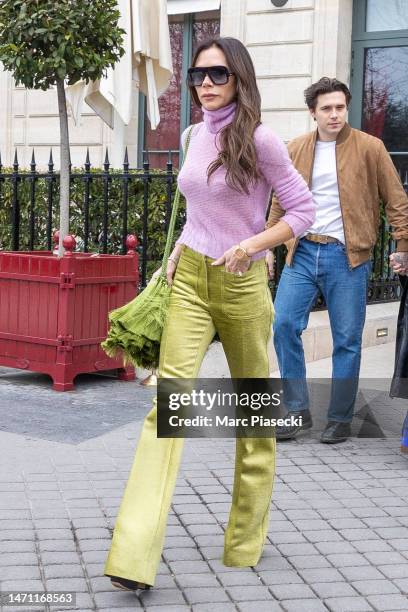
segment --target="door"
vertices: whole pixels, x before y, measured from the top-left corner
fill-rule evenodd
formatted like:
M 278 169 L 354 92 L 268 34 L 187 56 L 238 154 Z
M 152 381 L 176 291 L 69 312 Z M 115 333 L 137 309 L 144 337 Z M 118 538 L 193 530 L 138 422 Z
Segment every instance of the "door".
M 185 82 L 188 68 L 197 47 L 204 41 L 218 36 L 220 31 L 220 10 L 174 15 L 169 16 L 169 24 L 174 74 L 168 89 L 159 99 L 161 121 L 156 130 L 151 130 L 143 102 L 140 106 L 139 155 L 139 166 L 141 166 L 144 151 L 149 151 L 148 157 L 151 167 L 165 169 L 169 156 L 169 150 L 174 151 L 170 158 L 177 167 L 179 162 L 179 147 L 181 134 L 190 123 L 196 123 L 202 120 L 201 110 L 192 104 L 190 95 Z
M 352 101 L 348 120 L 352 126 L 380 138 L 384 143 L 398 170 L 406 191 L 408 191 L 408 0 L 354 0 L 353 9 L 353 29 L 351 83 Z M 388 256 L 396 248 L 391 237 L 389 226 L 382 211 L 379 239 L 373 253 L 373 271 L 369 286 L 369 301 L 389 301 L 400 297 L 400 285 L 390 266 Z

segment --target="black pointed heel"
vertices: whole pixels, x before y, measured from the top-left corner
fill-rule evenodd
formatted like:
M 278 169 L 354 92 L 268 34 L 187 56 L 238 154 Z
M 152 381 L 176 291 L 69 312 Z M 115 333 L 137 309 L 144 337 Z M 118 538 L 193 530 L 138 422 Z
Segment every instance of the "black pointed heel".
M 120 577 L 110 576 L 112 585 L 117 588 L 123 590 L 129 591 L 144 590 L 149 590 L 152 586 L 141 582 L 134 581 Z

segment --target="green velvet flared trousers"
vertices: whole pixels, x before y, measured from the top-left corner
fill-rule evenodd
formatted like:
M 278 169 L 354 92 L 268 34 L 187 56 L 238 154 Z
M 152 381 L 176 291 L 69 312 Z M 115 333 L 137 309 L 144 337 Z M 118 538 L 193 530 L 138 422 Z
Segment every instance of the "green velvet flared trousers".
M 180 258 L 172 290 L 169 313 L 161 344 L 159 376 L 175 378 L 196 378 L 207 349 L 217 331 L 223 346 L 233 378 L 266 378 L 270 375 L 267 346 L 271 331 L 273 309 L 264 260 L 255 261 L 242 277 L 225 272 L 224 266 L 211 267 L 212 260 L 185 247 Z M 157 438 L 156 402 L 145 419 L 132 468 L 116 522 L 112 543 L 105 569 L 105 575 L 116 576 L 153 585 L 164 542 L 167 517 L 182 455 L 183 439 Z M 223 563 L 227 566 L 255 566 L 260 558 L 268 529 L 270 505 L 275 468 L 275 438 L 241 438 L 236 440 L 235 472 L 231 507 L 228 525 L 225 533 Z

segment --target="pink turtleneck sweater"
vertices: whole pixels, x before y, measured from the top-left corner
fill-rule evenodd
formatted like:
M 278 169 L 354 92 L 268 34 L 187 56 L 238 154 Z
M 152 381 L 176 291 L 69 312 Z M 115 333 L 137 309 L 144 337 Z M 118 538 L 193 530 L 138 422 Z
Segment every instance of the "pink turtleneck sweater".
M 233 119 L 237 103 L 232 104 L 214 111 L 203 110 L 204 121 L 193 128 L 190 144 L 184 164 L 178 176 L 178 184 L 187 202 L 187 219 L 177 243 L 183 244 L 200 253 L 216 259 L 234 245 L 264 230 L 266 212 L 272 189 L 276 194 L 281 205 L 287 211 L 282 218 L 291 228 L 295 236 L 299 236 L 313 223 L 315 216 L 315 206 L 310 192 L 305 181 L 293 166 L 284 144 L 269 128 L 262 124 L 257 127 L 254 133 L 254 137 L 259 167 L 263 178 L 250 188 L 249 195 L 235 191 L 226 184 L 225 177 L 226 173 L 223 167 L 218 168 L 207 183 L 207 168 L 218 155 L 219 131 Z M 255 254 L 252 259 L 257 259 L 266 255 L 264 251 Z M 181 137 L 184 145 L 187 129 Z

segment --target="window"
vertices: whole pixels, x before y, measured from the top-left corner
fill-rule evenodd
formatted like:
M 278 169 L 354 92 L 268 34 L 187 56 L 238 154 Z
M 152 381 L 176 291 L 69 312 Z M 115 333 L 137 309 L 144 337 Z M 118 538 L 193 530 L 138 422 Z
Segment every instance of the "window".
M 366 32 L 391 31 L 404 29 L 408 29 L 408 4 L 407 0 L 367 0 L 366 23 Z
M 363 83 L 362 128 L 365 131 L 382 139 L 388 150 L 396 152 L 400 152 L 407 148 L 408 138 L 408 46 L 398 46 L 394 47 L 371 47 L 365 50 L 364 74 Z
M 201 110 L 194 106 L 185 83 L 186 74 L 193 55 L 198 45 L 206 39 L 219 35 L 220 27 L 220 10 L 183 15 L 182 14 L 169 16 L 169 24 L 173 64 L 173 76 L 168 89 L 159 99 L 159 105 L 161 120 L 156 130 L 151 130 L 149 121 L 146 114 L 145 103 L 140 105 L 141 128 L 139 132 L 139 166 L 142 160 L 142 150 L 151 151 L 148 156 L 151 167 L 165 169 L 169 150 L 176 151 L 172 156 L 173 163 L 177 166 L 179 161 L 178 153 L 181 133 L 189 124 L 201 121 Z
M 408 70 L 408 0 L 354 0 L 351 87 L 353 97 L 349 117 L 351 125 L 382 139 L 403 179 L 408 175 L 408 82 L 407 78 Z

